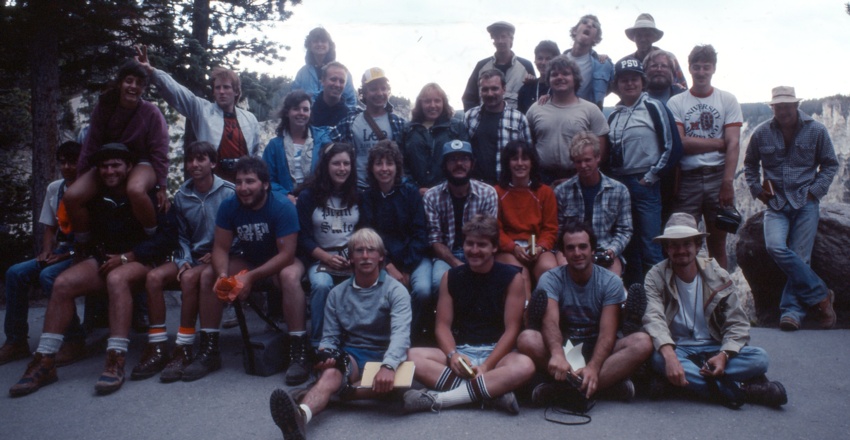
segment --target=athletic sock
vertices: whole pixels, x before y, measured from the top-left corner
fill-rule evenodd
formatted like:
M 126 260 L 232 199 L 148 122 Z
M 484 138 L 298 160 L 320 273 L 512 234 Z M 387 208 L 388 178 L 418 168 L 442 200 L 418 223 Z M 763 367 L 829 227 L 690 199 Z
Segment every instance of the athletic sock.
M 448 367 L 446 367 L 443 372 L 440 376 L 435 385 L 435 390 L 440 391 L 447 391 L 452 390 L 458 387 L 466 381 L 456 374 Z
M 64 340 L 64 336 L 61 334 L 47 333 L 43 333 L 40 338 L 38 346 L 36 352 L 44 354 L 56 354 L 59 350 Z
M 126 353 L 128 350 L 129 342 L 130 342 L 128 338 L 124 338 L 110 337 L 107 341 L 107 351 L 114 350 Z
M 310 422 L 310 421 L 312 417 L 312 412 L 310 408 L 305 404 L 300 404 L 299 407 L 304 416 L 305 425 Z
M 220 333 L 220 329 L 218 328 L 201 328 L 201 332 L 210 333 Z
M 178 331 L 176 339 L 176 345 L 193 345 L 195 340 L 195 327 L 184 327 L 180 326 Z
M 167 342 L 167 332 L 165 323 L 160 325 L 151 325 L 149 329 L 148 336 L 148 342 L 152 344 L 156 343 Z

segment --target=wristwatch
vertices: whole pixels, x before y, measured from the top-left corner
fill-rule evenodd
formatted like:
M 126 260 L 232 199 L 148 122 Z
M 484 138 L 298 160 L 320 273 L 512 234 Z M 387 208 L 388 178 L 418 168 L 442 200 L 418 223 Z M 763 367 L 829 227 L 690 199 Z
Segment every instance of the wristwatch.
M 126 265 L 129 261 L 125 253 L 120 255 L 120 260 L 122 265 Z
M 385 368 L 391 371 L 395 371 L 395 368 L 388 364 L 385 363 L 380 366 L 383 368 Z

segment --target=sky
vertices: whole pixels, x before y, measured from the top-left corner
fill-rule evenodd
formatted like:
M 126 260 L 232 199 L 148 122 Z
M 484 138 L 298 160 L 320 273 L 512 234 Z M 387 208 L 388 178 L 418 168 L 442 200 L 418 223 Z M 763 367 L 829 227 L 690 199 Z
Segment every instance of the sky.
M 337 60 L 349 67 L 357 87 L 363 71 L 374 66 L 384 68 L 395 94 L 414 100 L 423 85 L 435 81 L 445 89 L 454 108 L 462 108 L 460 97 L 476 62 L 493 54 L 494 50 L 485 26 L 500 20 L 511 22 L 516 28 L 513 49 L 516 55 L 533 61 L 533 48 L 544 38 L 555 41 L 563 52 L 572 46 L 569 30 L 585 14 L 594 13 L 601 21 L 602 41 L 593 49 L 616 60 L 635 51 L 635 45 L 623 34 L 641 12 L 651 13 L 665 36 L 654 45 L 672 52 L 678 57 L 688 80 L 687 55 L 696 44 L 712 44 L 718 52 L 717 71 L 712 82 L 715 87 L 731 92 L 743 103 L 770 101 L 771 88 L 780 85 L 795 86 L 798 98 L 819 98 L 836 94 L 850 94 L 850 60 L 847 45 L 850 40 L 850 16 L 845 13 L 845 0 L 811 0 L 674 2 L 653 0 L 614 1 L 516 0 L 305 0 L 292 8 L 293 16 L 268 31 L 269 38 L 292 47 L 286 61 L 269 66 L 242 61 L 243 68 L 293 77 L 304 64 L 304 38 L 313 27 L 321 26 L 327 29 L 337 45 Z M 612 93 L 605 101 L 605 106 L 613 106 L 618 98 Z

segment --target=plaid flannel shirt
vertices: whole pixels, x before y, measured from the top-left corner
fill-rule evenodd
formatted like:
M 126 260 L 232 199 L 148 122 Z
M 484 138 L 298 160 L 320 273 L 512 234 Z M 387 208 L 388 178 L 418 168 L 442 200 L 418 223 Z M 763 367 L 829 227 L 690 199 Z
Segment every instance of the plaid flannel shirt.
M 630 197 L 627 188 L 621 183 L 606 176 L 600 172 L 601 178 L 601 187 L 595 198 L 593 205 L 592 229 L 597 237 L 598 246 L 613 250 L 616 256 L 620 256 L 631 237 L 633 232 Z M 569 219 L 584 222 L 584 200 L 581 190 L 578 176 L 577 175 L 557 186 L 555 193 L 558 204 L 558 210 L 559 238 L 563 236 L 563 227 Z
M 452 201 L 447 182 L 443 182 L 439 185 L 428 190 L 423 198 L 427 222 L 427 228 L 429 244 L 444 243 L 449 249 L 453 248 L 455 237 L 455 222 Z M 470 191 L 464 206 L 463 217 L 464 224 L 477 214 L 485 214 L 496 218 L 498 209 L 497 193 L 493 187 L 482 182 L 470 180 Z
M 805 205 L 809 192 L 819 200 L 826 195 L 838 168 L 838 163 L 828 131 L 824 125 L 814 120 L 808 115 L 798 110 L 800 124 L 792 146 L 785 146 L 783 134 L 773 118 L 758 126 L 751 137 L 744 160 L 744 169 L 747 184 L 753 197 L 757 198 L 763 190 L 761 185 L 760 164 L 763 169 L 764 178 L 773 181 L 776 196 L 770 199 L 768 205 L 772 209 L 779 211 L 788 203 L 796 210 Z
M 532 145 L 532 140 L 531 133 L 527 119 L 519 110 L 505 106 L 499 125 L 498 135 L 498 147 L 496 155 L 496 171 L 497 179 L 501 172 L 500 155 L 501 151 L 509 141 L 518 139 L 523 140 Z M 480 124 L 480 115 L 482 107 L 478 106 L 471 109 L 465 113 L 464 119 L 468 132 L 469 140 L 473 138 Z

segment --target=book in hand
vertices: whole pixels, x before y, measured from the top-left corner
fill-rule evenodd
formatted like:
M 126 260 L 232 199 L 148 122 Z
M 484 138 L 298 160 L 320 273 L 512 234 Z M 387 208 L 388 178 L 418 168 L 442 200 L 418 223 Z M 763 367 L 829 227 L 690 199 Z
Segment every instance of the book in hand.
M 775 192 L 773 182 L 769 179 L 765 179 L 762 184 L 762 188 L 767 197 L 768 198 L 772 198 L 776 195 Z
M 415 368 L 413 361 L 406 361 L 399 364 L 399 365 L 395 372 L 394 383 L 394 388 L 409 388 L 412 386 Z M 365 365 L 360 384 L 357 388 L 372 388 L 373 386 L 374 379 L 381 367 L 382 363 L 380 362 L 367 362 Z

